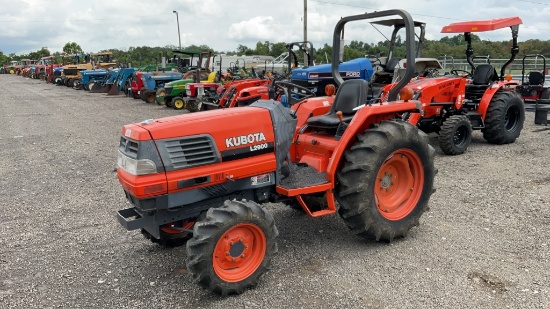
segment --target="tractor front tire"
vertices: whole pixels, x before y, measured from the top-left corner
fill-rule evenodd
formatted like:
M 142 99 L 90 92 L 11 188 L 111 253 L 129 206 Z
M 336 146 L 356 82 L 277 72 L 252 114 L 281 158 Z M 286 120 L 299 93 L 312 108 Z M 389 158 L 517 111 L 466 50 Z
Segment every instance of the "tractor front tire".
M 445 120 L 442 125 L 439 132 L 439 141 L 440 147 L 445 154 L 450 155 L 456 155 L 464 153 L 467 149 L 471 141 L 472 135 L 472 127 L 468 118 L 464 115 L 452 115 Z
M 203 107 L 204 105 L 202 101 L 203 100 L 190 100 L 189 102 L 188 100 L 187 109 L 191 112 L 195 112 L 202 111 L 204 107 Z
M 337 172 L 336 198 L 340 205 L 338 212 L 348 227 L 356 234 L 367 239 L 390 241 L 398 237 L 404 237 L 413 226 L 419 225 L 419 219 L 428 207 L 428 202 L 433 190 L 434 177 L 437 171 L 434 165 L 434 149 L 429 145 L 427 135 L 409 123 L 393 121 L 384 121 L 359 135 L 353 145 L 345 152 Z
M 145 95 L 145 99 L 146 103 L 151 104 L 155 102 L 156 101 L 156 97 L 155 92 L 147 92 Z
M 174 109 L 179 110 L 184 109 L 186 107 L 186 103 L 185 102 L 182 98 L 178 97 L 172 100 L 171 105 L 172 105 Z
M 248 288 L 256 286 L 261 276 L 269 270 L 272 257 L 277 251 L 277 242 L 278 232 L 272 216 L 257 204 L 251 201 L 228 201 L 220 208 L 211 208 L 207 211 L 206 218 L 196 223 L 193 229 L 193 238 L 187 242 L 187 258 L 186 263 L 188 271 L 192 274 L 194 281 L 206 289 L 222 295 L 239 294 Z
M 167 107 L 173 108 L 171 107 L 173 107 L 172 103 L 172 99 L 174 98 L 170 97 L 165 97 L 164 105 Z
M 497 92 L 492 99 L 487 110 L 485 121 L 485 128 L 482 130 L 484 139 L 485 139 L 492 144 L 506 144 L 513 143 L 519 136 L 523 127 L 525 119 L 525 110 L 523 101 L 518 93 L 513 91 L 506 91 L 504 92 Z

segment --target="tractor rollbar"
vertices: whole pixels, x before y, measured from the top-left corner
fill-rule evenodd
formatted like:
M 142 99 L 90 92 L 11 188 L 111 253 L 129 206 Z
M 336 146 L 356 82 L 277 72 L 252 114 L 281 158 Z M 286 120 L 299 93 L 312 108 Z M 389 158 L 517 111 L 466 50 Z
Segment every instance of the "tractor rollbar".
M 388 97 L 388 101 L 395 101 L 401 89 L 414 77 L 415 72 L 415 55 L 411 52 L 415 50 L 415 41 L 414 22 L 410 14 L 405 11 L 396 9 L 379 12 L 368 13 L 341 18 L 335 28 L 333 35 L 333 50 L 340 50 L 340 37 L 346 23 L 351 21 L 355 21 L 397 15 L 404 19 L 406 35 L 407 65 L 404 77 L 399 81 L 397 85 L 390 90 Z M 339 57 L 338 53 L 333 53 L 331 70 L 333 78 L 338 85 L 341 85 L 344 81 L 339 72 Z
M 510 26 L 510 27 L 512 31 L 512 35 L 513 41 L 511 49 L 511 58 L 503 65 L 501 69 L 500 80 L 504 80 L 505 72 L 506 67 L 512 62 L 513 62 L 516 56 L 519 52 L 519 49 L 517 41 L 519 29 L 519 25 L 512 25 L 514 26 Z

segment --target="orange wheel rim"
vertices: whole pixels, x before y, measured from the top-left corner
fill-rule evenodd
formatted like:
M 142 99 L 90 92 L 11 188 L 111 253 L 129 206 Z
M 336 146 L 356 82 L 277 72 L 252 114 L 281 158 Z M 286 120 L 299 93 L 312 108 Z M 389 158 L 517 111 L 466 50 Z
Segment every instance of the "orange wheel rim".
M 418 155 L 410 149 L 401 149 L 392 153 L 384 162 L 380 168 L 376 177 L 374 190 L 375 202 L 378 210 L 383 217 L 391 221 L 401 220 L 412 212 L 419 200 L 423 189 L 424 179 L 424 174 L 422 162 Z
M 239 282 L 251 276 L 260 266 L 264 258 L 267 247 L 266 237 L 262 229 L 256 225 L 251 223 L 243 223 L 235 226 L 226 231 L 221 237 L 215 247 L 213 255 L 213 267 L 215 272 L 219 278 L 227 282 Z

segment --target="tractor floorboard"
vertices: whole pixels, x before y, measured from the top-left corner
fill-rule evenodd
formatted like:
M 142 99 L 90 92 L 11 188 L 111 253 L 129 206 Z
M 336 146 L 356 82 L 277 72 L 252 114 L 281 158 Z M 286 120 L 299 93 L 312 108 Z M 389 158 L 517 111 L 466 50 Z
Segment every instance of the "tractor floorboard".
M 280 181 L 279 186 L 288 189 L 292 189 L 308 187 L 317 185 L 327 183 L 326 176 L 326 172 L 319 172 L 310 166 L 305 166 L 291 172 L 290 176 L 285 178 Z

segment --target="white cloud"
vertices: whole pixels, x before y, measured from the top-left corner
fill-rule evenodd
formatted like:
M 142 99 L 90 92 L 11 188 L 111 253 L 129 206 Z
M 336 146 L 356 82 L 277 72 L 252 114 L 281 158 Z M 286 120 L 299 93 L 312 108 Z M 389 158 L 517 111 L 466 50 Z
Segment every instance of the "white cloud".
M 126 1 L 118 0 L 68 1 L 53 5 L 51 1 L 41 0 L 10 1 L 3 1 L 0 16 L 0 51 L 7 53 L 26 53 L 37 50 L 44 46 L 53 51 L 60 51 L 66 42 L 73 41 L 81 45 L 85 51 L 92 52 L 112 48 L 127 48 L 131 46 L 155 46 L 178 45 L 176 17 L 171 11 L 178 10 L 182 45 L 207 45 L 219 51 L 232 51 L 240 44 L 254 48 L 258 41 L 282 42 L 301 41 L 303 37 L 303 19 L 302 1 L 290 0 L 268 1 L 241 0 L 230 2 L 223 0 L 204 0 L 199 3 L 193 0 L 174 0 L 160 1 L 140 0 Z M 519 41 L 537 38 L 543 40 L 550 40 L 550 5 L 539 1 L 487 0 L 480 2 L 476 0 L 466 0 L 457 2 L 426 0 L 396 0 L 392 1 L 376 0 L 308 0 L 308 39 L 314 43 L 314 47 L 321 47 L 325 42 L 332 46 L 332 35 L 336 22 L 343 16 L 355 15 L 369 11 L 398 8 L 408 10 L 413 17 L 428 24 L 427 39 L 438 39 L 445 35 L 439 32 L 444 25 L 458 21 L 477 20 L 515 16 L 520 16 L 524 23 L 520 28 Z M 372 43 L 383 40 L 382 36 L 368 24 L 359 22 L 346 28 L 346 41 L 355 40 Z M 492 40 L 510 40 L 510 30 L 492 32 L 480 34 L 482 38 Z

